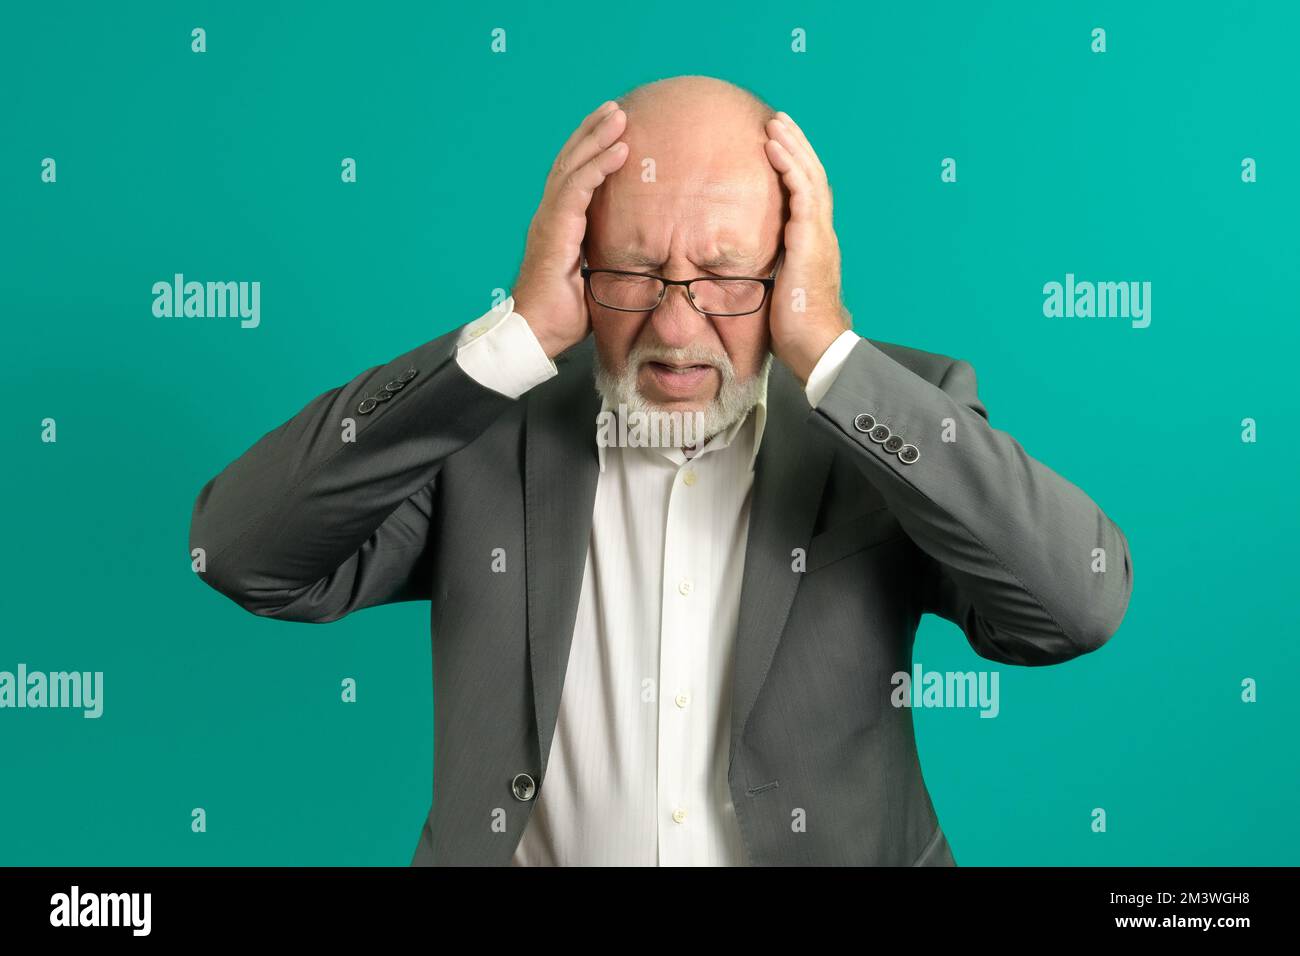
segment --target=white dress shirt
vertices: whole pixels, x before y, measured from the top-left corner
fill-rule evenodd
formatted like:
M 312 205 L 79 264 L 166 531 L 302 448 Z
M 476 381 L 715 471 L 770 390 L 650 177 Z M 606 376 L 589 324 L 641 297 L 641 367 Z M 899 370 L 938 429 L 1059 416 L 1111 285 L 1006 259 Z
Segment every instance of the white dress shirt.
M 689 458 L 677 448 L 602 447 L 596 440 L 596 421 L 591 422 L 600 468 L 574 631 L 546 776 L 512 863 L 516 865 L 747 865 L 727 778 L 735 646 L 754 466 L 766 423 L 766 380 L 753 412 L 711 440 Z M 457 357 L 460 368 L 484 386 L 513 398 L 558 373 L 510 298 L 462 330 Z M 823 398 L 859 336 L 847 330 L 830 346 L 811 374 L 805 392 L 812 407 Z

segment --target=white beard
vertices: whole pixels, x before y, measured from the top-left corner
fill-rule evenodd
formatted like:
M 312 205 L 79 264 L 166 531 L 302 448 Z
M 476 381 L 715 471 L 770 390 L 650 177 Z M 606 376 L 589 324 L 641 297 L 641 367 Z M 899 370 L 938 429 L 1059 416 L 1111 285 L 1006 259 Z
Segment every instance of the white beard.
M 610 409 L 625 406 L 628 412 L 649 413 L 662 410 L 646 399 L 640 392 L 637 385 L 638 370 L 645 362 L 655 361 L 673 364 L 709 364 L 717 368 L 723 380 L 717 396 L 703 409 L 703 438 L 700 445 L 744 418 L 759 401 L 773 357 L 768 352 L 756 374 L 743 381 L 737 381 L 733 364 L 724 352 L 714 352 L 701 346 L 673 349 L 655 344 L 638 344 L 633 346 L 622 369 L 611 372 L 601 361 L 599 350 L 595 350 L 593 369 L 596 389 Z

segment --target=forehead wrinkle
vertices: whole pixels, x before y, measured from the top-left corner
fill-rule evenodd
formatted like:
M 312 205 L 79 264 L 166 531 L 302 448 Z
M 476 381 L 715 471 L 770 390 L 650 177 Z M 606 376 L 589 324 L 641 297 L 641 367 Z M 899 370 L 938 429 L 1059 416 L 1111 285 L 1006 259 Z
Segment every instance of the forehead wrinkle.
M 733 220 L 732 211 L 744 207 L 758 207 L 770 200 L 764 186 L 745 176 L 722 177 L 698 173 L 683 180 L 664 180 L 646 183 L 635 177 L 603 187 L 608 201 L 604 207 L 608 216 L 607 245 L 599 251 L 608 268 L 651 270 L 661 267 L 672 256 L 677 234 L 688 228 L 692 239 L 682 256 L 699 269 L 714 271 L 721 269 L 747 275 L 771 258 L 736 229 L 749 229 Z
M 659 257 L 650 255 L 637 248 L 625 247 L 606 251 L 603 256 L 611 265 L 620 266 L 655 267 L 661 264 Z
M 702 269 L 753 267 L 758 263 L 759 255 L 748 253 L 731 246 L 722 244 L 717 252 L 697 257 L 686 256 L 689 262 Z M 614 267 L 657 268 L 665 264 L 663 257 L 646 252 L 642 246 L 624 246 L 604 252 L 604 259 Z
M 762 203 L 767 199 L 765 183 L 758 183 L 746 178 L 734 178 L 722 179 L 710 176 L 691 176 L 678 180 L 664 178 L 651 182 L 643 182 L 638 178 L 619 181 L 609 192 L 625 201 L 651 198 L 694 199 L 727 204 Z

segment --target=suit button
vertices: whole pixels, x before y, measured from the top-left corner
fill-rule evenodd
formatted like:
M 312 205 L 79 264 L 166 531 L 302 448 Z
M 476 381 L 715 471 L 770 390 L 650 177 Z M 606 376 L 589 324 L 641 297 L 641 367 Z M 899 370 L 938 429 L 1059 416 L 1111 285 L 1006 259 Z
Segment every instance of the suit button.
M 417 370 L 413 368 L 409 368 L 398 377 L 398 380 L 405 384 L 410 381 L 417 375 Z
M 382 390 L 373 395 L 372 399 L 377 402 L 387 402 L 393 397 L 393 393 Z
M 877 424 L 868 434 L 872 441 L 879 443 L 884 443 L 890 437 L 891 433 L 890 429 L 886 426 L 882 424 Z
M 358 412 L 362 414 L 369 414 L 378 404 L 373 398 L 365 398 L 358 406 Z
M 910 464 L 916 461 L 919 457 L 919 450 L 916 445 L 906 444 L 898 451 L 898 456 L 903 463 Z
M 903 447 L 904 443 L 900 436 L 895 434 L 890 436 L 884 443 L 883 447 L 887 452 L 896 453 Z
M 856 416 L 853 421 L 855 429 L 865 433 L 870 431 L 876 424 L 874 417 L 869 414 L 864 413 Z
M 399 391 L 405 387 L 405 383 L 400 381 L 395 380 L 385 384 L 384 388 L 386 391 L 391 393 Z
M 525 802 L 532 799 L 536 792 L 536 785 L 533 778 L 527 773 L 519 773 L 514 778 L 512 782 L 512 792 L 517 799 Z

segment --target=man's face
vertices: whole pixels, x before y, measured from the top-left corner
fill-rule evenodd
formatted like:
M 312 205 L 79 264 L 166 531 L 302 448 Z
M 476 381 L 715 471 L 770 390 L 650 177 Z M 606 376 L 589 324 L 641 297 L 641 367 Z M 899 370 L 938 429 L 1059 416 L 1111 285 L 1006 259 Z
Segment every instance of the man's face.
M 723 128 L 684 121 L 679 124 L 657 123 L 645 130 L 628 123 L 629 161 L 597 190 L 591 203 L 585 248 L 589 267 L 650 273 L 674 280 L 716 276 L 768 277 L 776 263 L 783 222 L 783 197 L 779 179 L 763 152 L 764 133 L 758 123 Z M 669 286 L 659 307 L 652 313 L 621 312 L 601 306 L 588 295 L 598 359 L 609 375 L 625 376 L 646 403 L 660 410 L 682 412 L 706 411 L 735 389 L 759 373 L 767 356 L 769 298 L 759 312 L 731 317 L 701 315 L 687 300 L 684 286 Z M 646 158 L 654 160 L 655 182 L 641 181 Z

